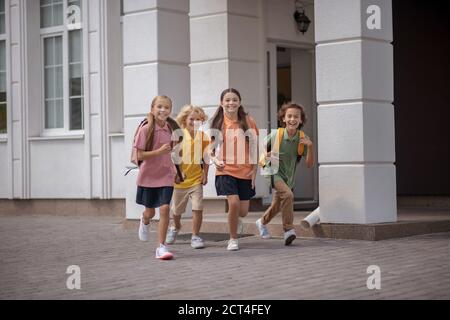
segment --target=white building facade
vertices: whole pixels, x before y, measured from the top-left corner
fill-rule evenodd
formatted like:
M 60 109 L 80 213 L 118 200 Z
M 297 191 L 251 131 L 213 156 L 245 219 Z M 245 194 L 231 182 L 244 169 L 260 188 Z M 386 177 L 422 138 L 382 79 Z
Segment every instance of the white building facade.
M 187 103 L 202 106 L 210 116 L 216 111 L 221 91 L 232 86 L 240 91 L 245 109 L 262 129 L 277 128 L 276 113 L 282 100 L 293 100 L 305 106 L 309 120 L 304 130 L 315 141 L 318 163 L 313 171 L 298 170 L 295 191 L 298 205 L 320 206 L 321 221 L 336 223 L 372 223 L 396 221 L 396 192 L 393 87 L 392 7 L 390 0 L 303 0 L 301 5 L 312 22 L 307 32 L 302 35 L 292 16 L 301 4 L 293 0 L 1 0 L 0 6 L 0 199 L 126 199 L 126 218 L 138 218 L 142 210 L 134 204 L 136 169 L 125 177 L 134 132 L 138 123 L 148 112 L 152 98 L 161 93 L 172 98 L 174 115 Z M 262 177 L 258 177 L 256 195 L 263 203 L 270 201 L 270 191 Z M 212 168 L 204 197 L 212 203 L 217 201 Z

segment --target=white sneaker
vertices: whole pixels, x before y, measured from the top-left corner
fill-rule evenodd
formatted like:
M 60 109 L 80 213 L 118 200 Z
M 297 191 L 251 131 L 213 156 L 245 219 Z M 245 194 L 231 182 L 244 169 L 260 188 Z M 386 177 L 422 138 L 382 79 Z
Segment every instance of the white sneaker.
M 256 225 L 259 231 L 261 238 L 266 239 L 270 239 L 271 237 L 271 236 L 266 226 L 262 224 L 261 218 L 256 221 Z
M 230 251 L 235 251 L 239 250 L 238 241 L 237 239 L 230 239 L 228 242 L 227 250 Z
M 199 249 L 204 248 L 204 244 L 203 239 L 202 239 L 198 236 L 192 236 L 191 241 L 191 247 L 195 249 Z
M 160 245 L 156 250 L 155 257 L 158 259 L 164 260 L 168 260 L 173 259 L 173 254 L 169 252 L 166 246 L 162 244 L 160 244 Z
M 166 244 L 171 244 L 175 243 L 178 232 L 179 234 L 179 229 L 177 229 L 173 226 L 171 226 L 168 231 L 166 237 L 166 241 L 165 239 Z
M 296 238 L 296 236 L 295 229 L 290 229 L 292 230 L 289 230 L 284 233 L 284 237 L 285 243 L 286 246 L 291 244 Z
M 238 218 L 237 234 L 240 235 L 242 235 L 243 234 L 244 226 L 241 218 Z
M 140 240 L 143 241 L 148 241 L 148 233 L 149 225 L 145 225 L 142 218 L 141 218 L 140 222 L 138 235 Z

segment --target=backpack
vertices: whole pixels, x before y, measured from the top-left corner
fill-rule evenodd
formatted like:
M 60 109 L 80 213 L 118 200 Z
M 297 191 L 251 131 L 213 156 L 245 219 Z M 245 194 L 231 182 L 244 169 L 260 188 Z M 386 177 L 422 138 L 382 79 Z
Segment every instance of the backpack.
M 282 127 L 277 129 L 276 137 L 273 149 L 274 152 L 278 152 L 280 147 L 281 142 L 283 138 L 285 128 Z M 270 160 L 268 160 L 265 153 L 262 153 L 258 162 L 258 165 L 263 168 L 267 166 L 268 164 L 270 167 Z M 304 144 L 300 143 L 298 143 L 297 150 L 297 163 L 299 163 L 300 162 L 305 148 Z M 271 138 L 267 143 L 267 152 L 271 152 L 272 151 L 271 144 Z M 300 139 L 305 137 L 306 136 L 304 132 L 300 130 L 297 130 Z M 271 183 L 273 189 L 274 187 L 274 178 L 272 174 L 271 176 Z
M 138 133 L 141 128 L 148 123 L 148 119 L 146 118 L 142 120 L 136 129 L 136 130 L 134 134 L 132 149 L 130 160 L 130 162 L 134 164 L 138 167 L 141 165 L 142 161 L 137 159 L 137 148 L 134 147 L 135 140 Z
M 132 162 L 137 167 L 129 168 L 125 174 L 125 176 L 133 169 L 140 167 L 143 161 L 142 160 L 138 160 L 137 153 L 137 149 L 134 145 L 136 138 L 137 135 L 139 131 L 142 127 L 148 123 L 148 118 L 144 118 L 140 123 L 136 129 L 134 134 L 132 148 L 130 159 L 131 164 Z M 175 167 L 177 172 L 176 181 L 177 183 L 185 181 L 184 180 L 183 174 L 181 170 L 180 165 L 175 164 Z M 170 124 L 168 122 L 168 126 L 171 132 L 172 132 L 172 128 Z M 174 143 L 174 141 L 171 141 L 171 146 L 173 149 Z

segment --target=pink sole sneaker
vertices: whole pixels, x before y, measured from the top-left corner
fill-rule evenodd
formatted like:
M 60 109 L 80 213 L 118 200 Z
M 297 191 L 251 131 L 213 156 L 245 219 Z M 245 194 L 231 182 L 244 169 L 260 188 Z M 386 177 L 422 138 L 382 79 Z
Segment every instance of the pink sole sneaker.
M 159 256 L 155 257 L 161 260 L 169 260 L 173 259 L 174 255 L 173 257 L 173 254 L 166 252 L 168 253 L 165 253 L 162 255 L 158 257 Z

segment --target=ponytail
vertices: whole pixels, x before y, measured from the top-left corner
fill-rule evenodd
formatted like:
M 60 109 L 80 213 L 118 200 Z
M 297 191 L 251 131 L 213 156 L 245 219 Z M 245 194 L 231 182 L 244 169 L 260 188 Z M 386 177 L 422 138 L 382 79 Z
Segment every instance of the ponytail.
M 172 132 L 177 130 L 180 129 L 181 129 L 179 125 L 175 120 L 170 117 L 169 116 L 166 120 Z M 181 142 L 183 140 L 183 136 L 182 135 L 179 137 L 179 141 L 177 143 Z
M 238 119 L 240 126 L 241 129 L 245 132 L 247 131 L 249 127 L 248 128 L 247 118 L 247 114 L 244 110 L 243 106 L 241 105 L 238 110 Z
M 222 107 L 220 105 L 211 119 L 211 123 L 210 128 L 222 131 L 222 128 L 224 120 L 224 112 Z M 214 140 L 216 138 L 213 136 L 210 137 Z
M 152 146 L 154 133 L 154 128 L 155 124 L 154 115 L 150 112 L 147 117 L 148 127 L 148 132 L 145 146 L 145 150 L 150 150 Z
M 154 132 L 155 124 L 154 115 L 150 112 L 147 117 L 148 125 L 148 131 L 145 150 L 150 151 L 152 147 L 153 141 Z M 170 117 L 169 116 L 166 120 L 172 132 L 178 129 L 180 129 L 180 127 L 176 121 Z M 178 143 L 182 141 L 183 137 L 181 136 L 179 139 Z

